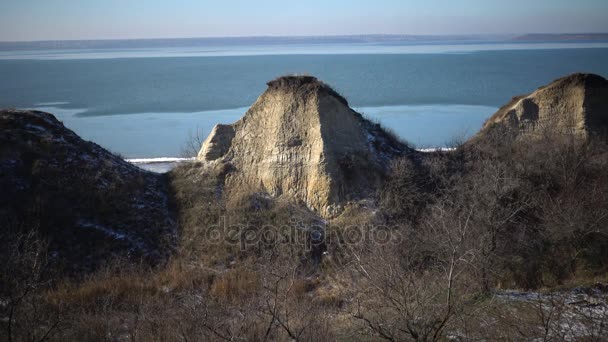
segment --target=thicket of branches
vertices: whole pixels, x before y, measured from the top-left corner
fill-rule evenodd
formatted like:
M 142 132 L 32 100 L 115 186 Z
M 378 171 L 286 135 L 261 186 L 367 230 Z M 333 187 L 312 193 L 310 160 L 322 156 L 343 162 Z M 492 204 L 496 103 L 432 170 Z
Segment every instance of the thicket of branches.
M 549 339 L 572 338 L 572 326 L 579 324 L 563 297 L 520 303 L 515 312 L 512 304 L 498 305 L 492 300 L 500 289 L 548 289 L 600 279 L 605 280 L 608 258 L 608 151 L 603 139 L 585 140 L 570 134 L 545 134 L 521 138 L 505 130 L 496 129 L 482 139 L 462 145 L 455 152 L 439 153 L 427 159 L 419 171 L 406 161 L 397 162 L 381 196 L 385 221 L 393 223 L 404 237 L 399 244 L 372 248 L 356 260 L 369 293 L 362 292 L 356 316 L 377 336 L 389 340 L 439 340 L 449 336 L 466 338 L 540 338 Z M 595 341 L 605 322 L 607 312 L 603 309 L 587 318 L 586 337 Z M 484 322 L 483 326 L 472 322 Z
M 392 173 L 378 197 L 378 208 L 352 205 L 341 217 L 328 223 L 296 204 L 270 198 L 258 189 L 238 189 L 226 194 L 219 180 L 227 170 L 203 170 L 195 163 L 183 165 L 172 174 L 171 184 L 179 214 L 181 243 L 179 252 L 166 264 L 153 269 L 118 263 L 80 281 L 60 280 L 44 273 L 45 243 L 27 230 L 6 230 L 3 239 L 11 242 L 2 254 L 2 296 L 0 304 L 2 340 L 152 340 L 181 341 L 216 340 L 293 340 L 297 341 L 346 340 L 432 341 L 449 339 L 527 339 L 556 340 L 578 338 L 602 340 L 608 313 L 603 302 L 593 310 L 569 304 L 568 293 L 539 291 L 604 280 L 608 264 L 608 148 L 602 139 L 579 139 L 572 135 L 546 134 L 524 139 L 498 129 L 479 140 L 464 144 L 454 151 L 428 154 L 418 166 L 406 160 L 395 161 Z M 539 290 L 534 300 L 514 301 L 500 296 L 500 289 Z

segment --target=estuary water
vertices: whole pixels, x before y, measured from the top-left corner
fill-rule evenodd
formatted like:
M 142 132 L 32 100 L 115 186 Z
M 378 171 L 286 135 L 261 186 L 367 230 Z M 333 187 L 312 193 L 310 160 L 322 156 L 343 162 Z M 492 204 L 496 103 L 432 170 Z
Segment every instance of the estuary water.
M 177 157 L 187 137 L 196 132 L 206 135 L 216 123 L 230 123 L 238 120 L 265 89 L 267 81 L 286 74 L 311 74 L 328 83 L 347 98 L 351 107 L 391 129 L 406 140 L 421 148 L 445 146 L 474 134 L 494 111 L 513 96 L 529 92 L 557 78 L 573 72 L 593 72 L 608 77 L 608 43 L 533 44 L 472 43 L 468 44 L 435 44 L 383 45 L 357 44 L 228 46 L 138 49 L 0 51 L 0 107 L 36 109 L 53 113 L 68 127 L 80 135 L 128 158 Z

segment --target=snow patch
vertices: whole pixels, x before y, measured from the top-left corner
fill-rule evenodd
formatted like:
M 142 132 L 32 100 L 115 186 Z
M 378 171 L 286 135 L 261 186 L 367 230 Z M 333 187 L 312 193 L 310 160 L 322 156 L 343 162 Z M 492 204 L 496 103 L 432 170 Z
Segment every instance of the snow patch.
M 113 239 L 117 241 L 123 241 L 128 243 L 132 246 L 129 251 L 137 250 L 145 253 L 149 252 L 143 242 L 125 233 L 122 233 L 110 228 L 94 223 L 82 221 L 78 221 L 78 225 L 86 229 L 91 229 L 102 233 L 108 237 Z
M 145 164 L 154 163 L 164 163 L 177 162 L 192 161 L 196 159 L 194 158 L 190 158 L 168 157 L 159 157 L 157 158 L 144 158 L 126 159 L 126 161 L 134 164 L 147 163 Z
M 41 132 L 46 132 L 46 128 L 45 128 L 41 126 L 30 124 L 26 124 L 25 128 L 35 130 Z
M 110 228 L 105 227 L 101 225 L 88 222 L 81 221 L 77 223 L 79 224 L 78 225 L 84 228 L 91 229 L 102 232 L 103 233 L 107 236 L 112 238 L 116 240 L 124 241 L 128 240 L 128 238 L 126 234 L 118 232 Z
M 500 291 L 495 294 L 496 298 L 507 302 L 514 302 L 527 303 L 533 305 L 554 316 L 553 321 L 551 323 L 552 334 L 557 334 L 569 340 L 575 340 L 587 336 L 596 336 L 601 333 L 601 328 L 603 324 L 608 316 L 608 293 L 598 288 L 576 288 L 569 290 L 550 293 L 527 292 L 510 290 Z
M 423 148 L 417 149 L 417 151 L 425 153 L 438 152 L 447 152 L 456 150 L 456 148 L 452 147 L 437 147 L 433 148 Z

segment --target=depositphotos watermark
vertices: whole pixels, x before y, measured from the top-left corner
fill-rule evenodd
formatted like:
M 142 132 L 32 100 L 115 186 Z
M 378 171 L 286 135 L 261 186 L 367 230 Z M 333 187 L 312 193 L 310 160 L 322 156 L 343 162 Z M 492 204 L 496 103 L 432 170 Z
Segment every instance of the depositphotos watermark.
M 212 244 L 225 244 L 238 245 L 242 251 L 254 247 L 275 246 L 281 244 L 302 246 L 309 250 L 316 249 L 320 246 L 331 247 L 350 247 L 370 243 L 375 245 L 396 244 L 403 241 L 402 231 L 396 227 L 380 225 L 351 225 L 345 226 L 322 222 L 308 223 L 292 219 L 288 224 L 280 225 L 257 225 L 250 223 L 233 223 L 228 217 L 222 216 L 216 225 L 201 227 L 198 231 L 199 237 Z

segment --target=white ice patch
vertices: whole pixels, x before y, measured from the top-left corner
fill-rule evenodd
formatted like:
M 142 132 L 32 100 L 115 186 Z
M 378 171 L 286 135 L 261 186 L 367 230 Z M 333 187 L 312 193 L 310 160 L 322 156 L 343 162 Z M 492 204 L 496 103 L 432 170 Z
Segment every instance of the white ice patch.
M 147 164 L 154 163 L 168 163 L 175 162 L 192 161 L 196 159 L 194 158 L 189 158 L 169 157 L 160 157 L 156 158 L 144 158 L 126 159 L 126 161 L 135 164 L 139 164 L 143 163 Z
M 33 105 L 37 107 L 44 106 L 58 106 L 67 105 L 70 103 L 68 102 L 63 102 L 57 101 L 59 102 L 46 102 L 36 103 Z
M 425 153 L 438 152 L 447 152 L 456 150 L 456 148 L 450 147 L 438 147 L 434 148 L 423 148 L 417 149 L 417 151 Z

